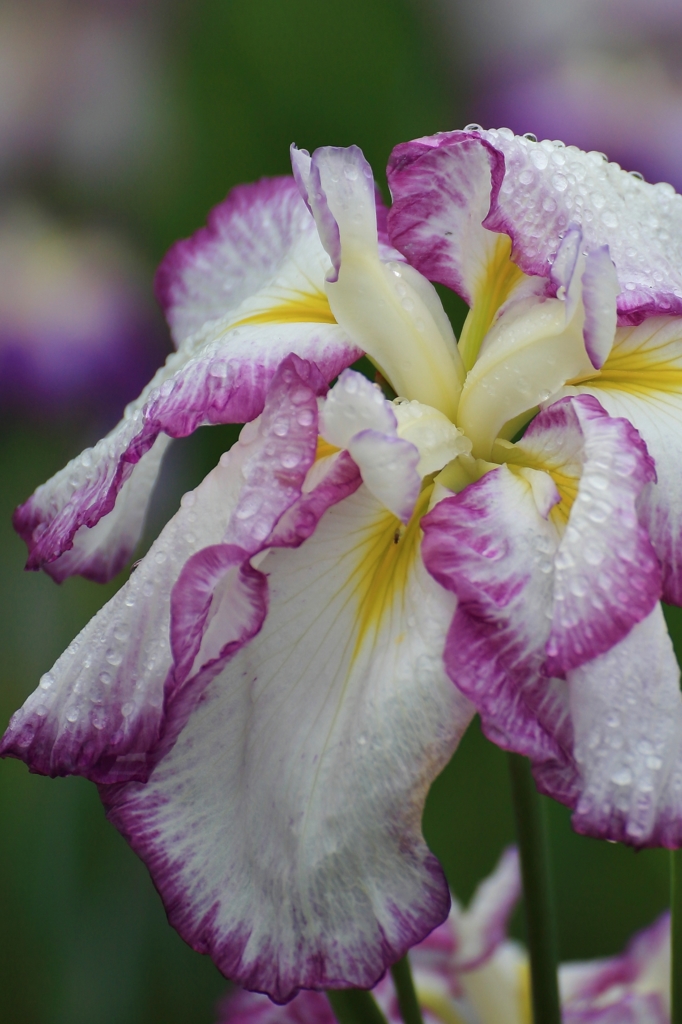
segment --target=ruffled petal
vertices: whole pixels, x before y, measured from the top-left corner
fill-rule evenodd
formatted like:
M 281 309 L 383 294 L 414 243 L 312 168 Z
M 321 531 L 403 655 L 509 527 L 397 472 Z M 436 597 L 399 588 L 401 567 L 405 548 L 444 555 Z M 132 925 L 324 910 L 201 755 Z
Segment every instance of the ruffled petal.
M 455 600 L 425 573 L 419 555 L 418 514 L 396 544 L 397 521 L 363 488 L 325 512 L 313 534 L 297 548 L 270 551 L 257 566 L 268 580 L 269 610 L 262 630 L 216 674 L 201 672 L 184 686 L 179 706 L 196 685 L 195 698 L 174 745 L 164 754 L 146 785 L 131 784 L 105 793 L 111 818 L 149 865 L 174 925 L 194 948 L 209 953 L 227 976 L 285 1002 L 300 987 L 371 986 L 388 966 L 446 917 L 449 901 L 445 879 L 421 837 L 421 813 L 430 782 L 447 761 L 473 711 L 444 675 L 441 653 Z
M 477 706 L 485 733 L 500 746 L 527 755 L 534 761 L 538 785 L 569 804 L 576 798 L 576 776 L 572 754 L 573 737 L 565 683 L 558 680 L 550 682 L 542 672 L 553 604 L 553 558 L 560 540 L 556 526 L 538 512 L 529 483 L 505 466 L 490 472 L 456 496 L 443 499 L 423 520 L 424 538 L 422 546 L 425 565 L 439 583 L 457 594 L 458 604 L 445 647 L 445 666 L 453 682 Z
M 132 555 L 142 535 L 150 496 L 156 482 L 161 462 L 172 439 L 166 435 L 159 435 L 150 448 L 132 467 L 118 494 L 116 505 L 91 528 L 83 523 L 73 536 L 72 545 L 54 560 L 45 564 L 44 569 L 57 583 L 77 573 L 93 581 L 102 583 L 111 579 L 121 571 Z M 13 522 L 16 530 L 31 547 L 34 532 L 39 533 L 43 520 L 35 514 L 36 494 L 32 500 L 16 511 Z M 55 481 L 54 491 L 49 485 L 51 501 L 70 500 L 74 480 L 67 474 L 68 468 Z M 80 463 L 94 457 L 92 453 L 83 453 L 74 467 L 74 476 L 79 474 Z
M 656 466 L 657 483 L 642 496 L 640 512 L 663 568 L 664 600 L 682 606 L 682 478 L 678 469 L 682 463 L 682 319 L 656 316 L 636 327 L 618 330 L 611 354 L 595 379 L 559 393 L 584 393 L 594 395 L 612 416 L 624 416 L 634 425 L 644 440 Z
M 621 642 L 599 657 L 569 673 L 571 716 L 575 734 L 575 755 L 583 782 L 572 823 L 578 832 L 639 845 L 677 847 L 682 844 L 682 703 L 679 684 L 680 673 L 660 605 L 656 606 L 649 616 L 634 627 Z
M 480 209 L 486 188 L 490 201 L 484 227 L 512 237 L 514 261 L 525 274 L 547 277 L 563 236 L 572 223 L 582 227 L 587 252 L 608 246 L 622 288 L 617 300 L 620 324 L 636 323 L 653 314 L 682 313 L 682 200 L 668 184 L 650 185 L 604 159 L 600 153 L 588 153 L 548 141 L 538 143 L 504 129 L 497 131 L 449 132 L 397 146 L 389 165 L 389 178 L 397 213 L 390 220 L 391 241 L 428 277 L 424 255 L 430 249 L 437 253 L 434 278 L 457 288 L 464 237 L 460 226 L 465 220 L 461 208 Z M 419 210 L 419 217 L 409 218 L 411 204 Z
M 328 382 L 362 354 L 335 321 L 324 292 L 324 276 L 329 264 L 312 219 L 291 178 L 236 189 L 212 215 L 208 227 L 172 249 L 159 270 L 159 291 L 180 345 L 113 431 L 40 488 L 15 514 L 15 527 L 29 547 L 28 569 L 37 569 L 55 561 L 76 543 L 78 551 L 54 571 L 60 579 L 76 570 L 95 579 L 105 579 L 125 562 L 140 530 L 116 523 L 101 530 L 101 538 L 85 534 L 113 509 L 122 488 L 160 433 L 182 438 L 204 423 L 248 422 L 261 413 L 267 388 L 282 360 L 292 352 L 315 361 Z M 153 483 L 153 472 L 142 473 L 146 488 L 136 487 L 135 523 L 143 519 L 144 498 Z
M 652 463 L 638 435 L 627 421 L 609 418 L 597 403 L 584 397 L 557 403 L 538 416 L 514 451 L 521 464 L 552 475 L 561 494 L 561 503 L 544 518 L 526 476 L 514 462 L 492 471 L 460 493 L 441 502 L 424 520 L 424 562 L 437 580 L 457 594 L 459 602 L 445 649 L 446 669 L 455 683 L 478 707 L 486 733 L 499 745 L 528 755 L 534 762 L 536 780 L 543 791 L 575 808 L 574 824 L 582 832 L 641 845 L 670 845 L 679 838 L 677 782 L 682 708 L 677 669 L 659 607 L 660 579 L 658 562 L 637 516 L 638 505 L 653 476 Z M 610 765 L 621 756 L 628 761 L 628 776 Z M 627 723 L 619 708 L 629 707 Z M 621 791 L 622 806 L 614 801 Z
M 636 430 L 624 418 L 610 418 L 596 400 L 587 396 L 554 404 L 533 422 L 516 448 L 521 458 L 531 465 L 555 470 L 560 485 L 571 478 L 576 459 L 581 467 L 579 480 L 574 479 L 577 493 L 554 559 L 553 590 L 554 607 L 547 647 L 546 671 L 551 675 L 560 676 L 611 648 L 654 609 L 661 596 L 661 568 L 646 530 L 638 520 L 639 499 L 655 479 L 654 464 Z
M 181 507 L 124 586 L 89 623 L 12 720 L 0 748 L 0 753 L 25 759 L 33 771 L 51 775 L 83 774 L 102 783 L 147 776 L 151 763 L 148 755 L 164 729 L 168 699 L 181 683 L 193 636 L 187 616 L 181 621 L 186 631 L 181 656 L 175 639 L 176 673 L 174 669 L 169 634 L 171 623 L 171 591 L 184 570 L 221 541 L 238 555 L 232 560 L 239 568 L 251 552 L 257 551 L 282 516 L 301 495 L 304 480 L 315 455 L 317 435 L 317 397 L 325 386 L 316 368 L 292 355 L 283 363 L 270 388 L 265 410 L 259 422 L 246 426 L 239 441 L 197 489 L 184 497 Z M 247 571 L 237 573 L 238 595 L 233 595 L 230 616 L 222 634 L 222 648 L 245 642 L 259 628 L 265 613 L 263 579 Z
M 491 265 L 498 259 L 498 235 L 482 227 L 504 178 L 505 162 L 502 153 L 478 138 L 458 133 L 457 144 L 437 145 L 429 138 L 401 144 L 392 151 L 387 170 L 393 201 L 388 218 L 389 233 L 393 243 L 425 277 L 450 287 L 473 306 L 486 287 Z M 448 139 L 456 133 L 448 133 Z

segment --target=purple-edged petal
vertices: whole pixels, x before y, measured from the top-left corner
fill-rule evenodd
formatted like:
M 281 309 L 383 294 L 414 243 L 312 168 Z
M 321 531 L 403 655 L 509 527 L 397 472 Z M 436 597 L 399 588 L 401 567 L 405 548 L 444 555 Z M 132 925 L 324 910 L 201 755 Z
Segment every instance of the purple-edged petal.
M 647 730 L 660 737 L 661 749 L 650 753 L 638 732 L 631 742 L 627 734 L 616 737 L 616 751 L 632 759 L 632 780 L 651 775 L 650 757 L 662 761 L 657 793 L 609 815 L 618 784 L 598 771 L 607 750 L 598 744 L 586 758 L 584 730 L 606 738 L 621 720 L 610 697 L 599 704 L 596 695 L 606 693 L 609 678 L 622 693 L 621 653 L 646 640 L 660 616 L 658 563 L 637 517 L 637 503 L 653 476 L 652 463 L 638 435 L 627 421 L 609 418 L 596 402 L 585 397 L 558 403 L 539 415 L 518 445 L 507 447 L 517 462 L 491 472 L 459 494 L 440 502 L 424 521 L 424 559 L 435 578 L 458 595 L 459 603 L 446 645 L 445 662 L 452 680 L 477 705 L 486 731 L 499 745 L 531 756 L 540 788 L 576 808 L 575 823 L 582 831 L 639 844 L 672 840 L 676 810 L 673 789 L 679 745 L 677 718 L 682 712 L 675 665 L 666 631 L 648 638 L 646 659 L 632 658 L 628 668 L 631 690 L 646 694 L 652 670 L 661 676 L 647 701 Z M 518 463 L 551 474 L 562 493 L 562 503 L 544 519 Z M 632 700 L 632 724 L 638 722 L 637 698 Z M 587 796 L 593 789 L 601 799 L 594 805 Z M 566 682 L 550 677 L 552 672 L 566 676 Z
M 166 314 L 177 346 L 181 347 L 190 337 L 234 313 L 264 289 L 281 286 L 295 293 L 289 297 L 282 291 L 281 299 L 296 298 L 297 286 L 304 292 L 323 292 L 322 284 L 329 262 L 319 241 L 313 219 L 302 201 L 293 177 L 280 177 L 234 188 L 224 201 L 211 210 L 207 225 L 172 247 L 159 266 L 155 281 L 156 295 Z M 304 261 L 299 268 L 291 267 L 292 253 Z M 278 282 L 277 277 L 283 273 L 285 280 Z
M 581 795 L 572 819 L 576 830 L 591 835 L 643 845 L 682 846 L 682 703 L 679 685 L 680 674 L 660 605 L 656 606 L 649 616 L 634 627 L 622 641 L 604 654 L 567 674 L 575 739 L 574 753 L 582 777 Z
M 458 133 L 457 144 L 439 146 L 426 139 L 401 144 L 394 149 L 388 165 L 388 178 L 393 200 L 388 219 L 391 241 L 425 277 L 453 288 L 472 306 L 485 284 L 491 263 L 495 262 L 499 236 L 481 226 L 503 181 L 505 167 L 504 158 L 495 148 L 463 133 Z
M 567 803 L 574 799 L 576 778 L 572 755 L 572 732 L 565 684 L 558 680 L 549 682 L 542 672 L 545 656 L 544 645 L 549 634 L 553 589 L 553 557 L 559 542 L 557 527 L 538 512 L 529 482 L 503 465 L 455 496 L 444 499 L 423 519 L 424 539 L 422 547 L 425 565 L 441 585 L 457 593 L 458 605 L 445 648 L 445 666 L 454 684 L 476 704 L 485 732 L 497 745 L 531 756 L 539 784 Z
M 136 466 L 161 433 L 181 438 L 205 423 L 248 422 L 261 413 L 267 388 L 282 360 L 292 352 L 315 361 L 328 382 L 361 354 L 334 320 L 324 293 L 324 277 L 329 264 L 313 222 L 291 178 L 238 189 L 213 213 L 208 227 L 172 249 L 160 269 L 161 294 L 180 346 L 111 433 L 41 487 L 15 514 L 15 527 L 29 547 L 28 569 L 38 569 L 71 549 L 78 531 L 92 530 L 101 519 L 111 513 L 120 492 Z M 121 566 L 129 554 L 135 530 L 117 525 L 102 530 L 102 549 L 97 538 L 80 533 L 76 541 L 77 553 L 55 570 L 59 579 L 75 570 L 97 579 Z M 136 501 L 137 519 L 141 521 L 144 501 Z M 142 473 L 150 490 L 152 475 Z
M 285 1006 L 274 1003 L 266 996 L 259 993 L 242 990 L 231 991 L 221 1002 L 218 1009 L 216 1024 L 338 1024 L 326 994 L 313 991 L 302 991 Z
M 33 771 L 51 775 L 84 774 L 96 780 L 107 781 L 142 776 L 148 772 L 147 753 L 157 740 L 163 721 L 164 686 L 173 666 L 169 638 L 171 590 L 186 560 L 200 548 L 220 542 L 243 485 L 239 468 L 249 455 L 249 447 L 238 442 L 196 490 L 186 495 L 180 508 L 122 588 L 89 623 L 41 681 L 38 688 L 13 717 L 3 739 L 0 753 L 24 759 Z
M 159 762 L 146 785 L 131 784 L 104 794 L 113 820 L 148 864 L 175 926 L 193 947 L 209 954 L 228 976 L 284 1002 L 300 987 L 371 986 L 387 966 L 444 919 L 450 902 L 443 876 L 420 836 L 421 813 L 429 784 L 450 755 L 468 721 L 472 709 L 445 677 L 441 654 L 455 600 L 431 579 L 420 561 L 418 515 L 395 543 L 399 523 L 363 488 L 324 512 L 315 531 L 298 548 L 271 550 L 257 565 L 268 581 L 269 611 L 262 630 L 209 681 L 197 675 L 200 696 L 173 746 Z
M 610 356 L 595 379 L 565 392 L 593 394 L 612 416 L 624 416 L 634 425 L 644 440 L 656 466 L 657 483 L 642 496 L 640 512 L 663 568 L 664 600 L 682 605 L 682 480 L 679 469 L 682 459 L 682 319 L 656 316 L 633 328 L 618 329 Z
M 487 187 L 490 200 L 484 226 L 490 231 L 508 234 L 513 240 L 513 259 L 525 274 L 547 277 L 563 236 L 572 223 L 582 227 L 587 252 L 608 245 L 621 288 L 618 303 L 619 323 L 636 323 L 656 313 L 682 313 L 682 201 L 668 184 L 651 185 L 625 172 L 598 153 L 588 153 L 548 141 L 537 143 L 505 130 L 445 133 L 398 146 L 391 159 L 389 177 L 396 209 L 409 211 L 411 202 L 421 202 L 437 211 L 431 232 L 405 220 L 393 219 L 390 228 L 393 243 L 425 274 L 418 256 L 430 248 L 437 249 L 439 266 L 448 268 L 454 287 L 462 243 L 456 227 L 450 237 L 443 230 L 446 218 L 457 224 L 463 219 L 458 209 Z M 425 184 L 431 182 L 431 192 L 426 193 Z
M 560 486 L 567 479 L 569 488 L 577 487 L 577 493 L 554 559 L 554 604 L 547 647 L 547 673 L 560 676 L 607 650 L 624 637 L 634 624 L 647 617 L 661 597 L 661 568 L 646 530 L 638 520 L 638 500 L 656 478 L 653 462 L 636 430 L 626 419 L 609 417 L 594 398 L 586 396 L 572 400 L 563 400 L 548 408 L 533 422 L 516 448 L 521 458 L 531 465 L 555 471 Z M 575 460 L 582 466 L 579 481 L 570 482 Z
M 563 964 L 558 971 L 565 1020 L 569 1024 L 668 1024 L 670 1017 L 670 915 L 666 913 L 650 926 L 636 935 L 621 955 L 596 961 Z
M 162 732 L 166 711 L 164 703 L 184 677 L 174 675 L 170 641 L 171 593 L 186 564 L 205 557 L 202 550 L 223 542 L 238 553 L 235 565 L 259 549 L 277 522 L 301 495 L 306 474 L 315 456 L 317 436 L 317 396 L 325 386 L 316 368 L 292 356 L 283 363 L 270 388 L 261 420 L 245 427 L 239 441 L 198 488 L 184 497 L 181 507 L 122 589 L 89 623 L 12 720 L 0 748 L 3 754 L 24 758 L 34 771 L 54 775 L 80 773 L 102 782 L 145 776 L 149 769 L 148 754 Z M 238 573 L 241 603 L 228 618 L 220 648 L 245 642 L 260 627 L 265 611 L 261 579 Z M 192 668 L 192 634 L 188 620 L 183 620 L 185 649 L 180 657 L 175 638 L 173 644 L 181 670 Z
M 92 526 L 81 525 L 73 536 L 72 545 L 54 560 L 45 564 L 43 568 L 57 583 L 77 573 L 95 582 L 105 582 L 113 578 L 125 565 L 133 554 L 142 533 L 150 496 L 155 485 L 161 462 L 171 440 L 167 435 L 159 435 L 151 447 L 131 468 L 130 474 L 120 488 L 115 507 Z M 98 457 L 97 448 L 84 452 L 74 463 L 74 476 L 69 475 L 70 466 L 44 487 L 49 489 L 52 502 L 69 501 L 74 488 L 74 479 L 81 476 L 83 461 L 89 469 Z M 31 500 L 15 512 L 14 526 L 31 547 L 34 530 L 38 535 L 43 521 L 34 517 L 39 495 L 43 493 L 40 487 Z

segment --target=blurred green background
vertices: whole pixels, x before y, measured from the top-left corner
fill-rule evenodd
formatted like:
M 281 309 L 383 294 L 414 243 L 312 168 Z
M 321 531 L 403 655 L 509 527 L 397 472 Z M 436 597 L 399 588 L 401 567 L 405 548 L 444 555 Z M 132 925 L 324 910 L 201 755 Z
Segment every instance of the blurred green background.
M 79 118 L 88 100 L 87 78 L 74 99 L 79 131 L 54 140 L 55 113 L 50 114 L 50 145 L 33 140 L 0 166 L 0 188 L 4 197 L 27 196 L 69 225 L 97 224 L 120 234 L 134 247 L 144 267 L 144 286 L 150 291 L 154 265 L 174 239 L 192 232 L 234 183 L 289 171 L 288 146 L 361 145 L 383 184 L 386 159 L 396 142 L 461 125 L 475 116 L 476 97 L 459 38 L 437 3 L 411 6 L 402 0 L 205 0 L 112 4 L 23 0 L 23 5 L 0 3 L 0 73 L 8 58 L 2 35 L 23 10 L 28 58 L 40 52 L 29 29 L 58 33 L 65 18 L 66 53 L 80 23 L 100 17 L 123 40 L 122 57 L 101 88 L 109 103 L 112 89 L 139 87 L 125 102 L 134 130 L 93 153 Z M 80 779 L 52 780 L 30 776 L 21 763 L 0 764 L 0 1020 L 26 1024 L 211 1024 L 214 1004 L 226 984 L 209 961 L 188 949 L 169 927 L 145 869 L 105 820 L 94 786 Z M 101 421 L 80 413 L 76 405 L 58 414 L 0 411 L 0 629 L 2 656 L 0 716 L 2 726 L 73 637 L 122 581 L 102 588 L 75 578 L 58 587 L 44 575 L 22 573 L 24 549 L 9 525 L 12 509 L 99 433 Z M 634 929 L 649 923 L 667 903 L 668 861 L 662 850 L 639 853 L 573 835 L 565 808 L 548 807 L 562 958 L 583 958 L 617 952 Z M 453 891 L 465 900 L 514 836 L 505 758 L 474 726 L 430 794 L 425 819 L 426 838 L 445 865 Z M 179 495 L 201 479 L 236 436 L 232 428 L 211 428 L 173 446 L 150 518 L 145 545 L 175 508 Z M 92 60 L 94 76 L 113 51 L 99 48 Z M 18 111 L 24 125 L 34 116 L 25 106 Z M 682 643 L 679 616 L 674 612 L 673 630 Z M 453 319 L 461 319 L 461 307 L 452 302 Z M 0 96 L 0 144 L 5 113 Z M 90 120 L 101 131 L 96 109 Z M 514 931 L 523 935 L 518 913 Z M 44 77 L 38 91 L 51 89 Z

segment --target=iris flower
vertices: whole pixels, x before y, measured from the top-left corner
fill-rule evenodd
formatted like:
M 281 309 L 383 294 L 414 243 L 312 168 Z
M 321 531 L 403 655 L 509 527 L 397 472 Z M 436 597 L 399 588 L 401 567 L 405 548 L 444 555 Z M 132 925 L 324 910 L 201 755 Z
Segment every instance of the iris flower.
M 425 1024 L 531 1024 L 530 973 L 526 949 L 506 936 L 507 923 L 520 891 L 517 854 L 512 848 L 504 854 L 494 872 L 480 884 L 468 908 L 463 909 L 455 898 L 448 919 L 409 953 L 415 986 Z M 666 914 L 635 936 L 620 955 L 600 960 L 562 964 L 559 969 L 564 1024 L 670 1024 L 670 916 Z M 335 1018 L 324 994 L 304 991 L 284 1007 L 276 1006 L 264 995 L 239 990 L 228 995 L 218 1010 L 218 1024 L 334 1024 Z M 389 1024 L 400 1024 L 401 1018 L 391 975 L 387 975 L 372 992 Z
M 147 862 L 174 926 L 194 948 L 210 954 L 226 976 L 283 1002 L 303 988 L 367 987 L 447 916 L 450 898 L 442 871 L 423 841 L 420 822 L 428 786 L 450 757 L 476 709 L 494 741 L 532 757 L 539 787 L 572 806 L 577 829 L 639 845 L 682 842 L 682 711 L 677 668 L 658 599 L 675 600 L 680 507 L 675 474 L 682 285 L 670 227 L 682 219 L 679 196 L 634 179 L 596 156 L 505 134 L 470 131 L 411 142 L 395 150 L 389 170 L 394 203 L 388 217 L 358 148 L 292 152 L 294 176 L 237 188 L 196 235 L 172 249 L 159 270 L 158 290 L 179 347 L 113 432 L 44 485 L 16 514 L 15 525 L 29 545 L 29 568 L 106 580 L 127 561 L 139 536 L 149 494 L 167 441 L 208 422 L 246 422 L 238 442 L 191 494 L 119 592 L 84 629 L 12 720 L 0 748 L 45 775 L 82 774 L 98 783 L 110 818 Z M 430 277 L 460 291 L 472 306 L 458 346 Z M 365 352 L 397 395 L 394 401 L 349 366 Z

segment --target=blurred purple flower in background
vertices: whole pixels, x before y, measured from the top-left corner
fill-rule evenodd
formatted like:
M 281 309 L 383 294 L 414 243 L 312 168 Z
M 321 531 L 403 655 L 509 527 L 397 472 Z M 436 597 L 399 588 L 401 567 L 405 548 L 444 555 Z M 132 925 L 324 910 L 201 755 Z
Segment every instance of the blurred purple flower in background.
M 33 206 L 14 204 L 0 210 L 0 412 L 21 412 L 36 416 L 96 412 L 99 421 L 119 414 L 125 402 L 132 398 L 164 357 L 164 332 L 150 297 L 143 269 L 129 247 L 114 234 L 93 228 L 66 230 Z
M 35 0 L 6 0 L 0 7 L 0 178 L 47 168 L 81 184 L 95 180 L 105 184 L 124 176 L 130 178 L 153 153 L 165 131 L 162 66 L 153 16 L 159 5 L 151 0 L 58 0 L 49 4 Z
M 52 220 L 48 207 L 55 194 L 72 206 L 74 185 L 81 194 L 106 192 L 109 207 L 114 193 L 136 181 L 145 165 L 156 158 L 166 136 L 160 42 L 156 0 L 123 0 L 114 4 L 99 0 L 6 0 L 0 6 L 0 413 L 96 418 L 98 428 L 108 426 L 164 358 L 170 343 L 151 299 L 151 275 L 120 233 L 94 227 L 76 228 L 69 217 Z
M 482 5 L 470 0 L 432 0 L 434 17 L 451 27 L 450 41 L 468 81 L 469 98 L 464 118 L 482 123 L 509 126 L 515 133 L 533 132 L 538 138 L 560 138 L 585 150 L 603 150 L 626 169 L 641 172 L 650 182 L 665 180 L 682 189 L 682 6 L 672 0 L 603 0 L 599 5 L 582 0 L 567 5 L 559 0 L 490 0 Z

